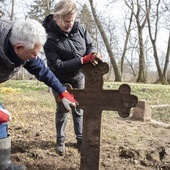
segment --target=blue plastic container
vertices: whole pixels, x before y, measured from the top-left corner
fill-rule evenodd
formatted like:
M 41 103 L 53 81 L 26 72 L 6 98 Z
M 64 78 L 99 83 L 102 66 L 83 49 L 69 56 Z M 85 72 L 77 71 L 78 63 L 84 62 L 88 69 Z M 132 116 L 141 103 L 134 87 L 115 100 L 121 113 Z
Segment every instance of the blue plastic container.
M 0 138 L 6 138 L 8 135 L 8 123 L 5 122 L 5 123 L 0 124 Z
M 8 135 L 8 123 L 5 122 L 5 123 L 0 124 L 0 138 L 6 138 Z M 3 108 L 4 110 L 4 107 L 0 101 L 0 108 Z

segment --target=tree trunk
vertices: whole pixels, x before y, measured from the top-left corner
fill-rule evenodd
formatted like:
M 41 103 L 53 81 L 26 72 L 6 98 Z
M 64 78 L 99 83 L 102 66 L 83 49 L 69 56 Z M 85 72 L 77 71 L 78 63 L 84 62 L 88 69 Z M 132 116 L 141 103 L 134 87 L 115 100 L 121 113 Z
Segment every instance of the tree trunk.
M 94 19 L 96 24 L 98 28 L 100 33 L 105 45 L 109 55 L 114 71 L 115 75 L 115 81 L 120 82 L 121 80 L 120 72 L 117 65 L 115 58 L 110 45 L 109 46 L 109 42 L 102 26 L 99 20 L 94 7 L 93 4 L 93 0 L 89 0 L 89 1 L 91 8 Z
M 168 45 L 166 55 L 165 63 L 163 73 L 163 81 L 164 79 L 163 83 L 166 84 L 168 83 L 167 74 L 169 61 L 170 53 L 170 32 L 169 34 Z
M 138 26 L 138 32 L 139 46 L 139 72 L 137 80 L 137 82 L 141 82 L 145 83 L 146 82 L 145 77 L 145 66 L 144 51 L 143 40 L 142 27 L 140 26 Z
M 123 69 L 125 56 L 127 49 L 128 42 L 131 30 L 131 26 L 133 17 L 133 11 L 134 13 L 133 8 L 132 6 L 131 16 L 130 17 L 128 29 L 126 32 L 127 32 L 126 35 L 125 44 L 124 42 L 124 47 L 121 59 L 121 78 L 123 74 Z

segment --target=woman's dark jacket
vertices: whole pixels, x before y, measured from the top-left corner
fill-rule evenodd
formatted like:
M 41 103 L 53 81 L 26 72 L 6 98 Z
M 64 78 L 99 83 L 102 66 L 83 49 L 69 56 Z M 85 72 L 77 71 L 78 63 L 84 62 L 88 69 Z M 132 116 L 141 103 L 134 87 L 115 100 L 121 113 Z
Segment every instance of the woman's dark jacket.
M 45 64 L 43 60 L 42 60 L 38 57 L 35 59 L 31 59 L 25 62 L 18 58 L 13 49 L 13 46 L 11 45 L 9 41 L 10 33 L 12 28 L 13 22 L 8 20 L 0 20 L 0 83 L 4 82 L 8 80 L 16 74 L 16 72 L 18 72 L 22 66 L 30 73 L 34 75 L 38 80 L 43 82 L 50 87 L 55 91 L 60 94 L 66 89 L 59 81 L 55 76 Z
M 46 43 L 44 47 L 45 54 L 47 59 L 47 63 L 50 68 L 59 80 L 63 83 L 69 83 L 71 84 L 78 81 L 83 78 L 84 75 L 81 71 L 82 64 L 80 58 L 92 52 L 96 51 L 96 47 L 93 45 L 92 40 L 90 35 L 86 30 L 79 22 L 75 22 L 73 27 L 71 31 L 68 33 L 63 32 L 56 23 L 54 19 L 53 20 L 53 15 L 48 15 L 45 20 L 43 24 L 46 29 L 48 36 L 47 42 Z

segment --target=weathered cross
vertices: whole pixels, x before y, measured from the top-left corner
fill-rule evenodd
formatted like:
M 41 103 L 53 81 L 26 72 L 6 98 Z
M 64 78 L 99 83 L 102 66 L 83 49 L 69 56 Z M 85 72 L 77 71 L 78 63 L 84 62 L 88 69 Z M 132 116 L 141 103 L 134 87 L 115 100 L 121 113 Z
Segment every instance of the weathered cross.
M 130 89 L 129 85 L 125 84 L 121 85 L 118 90 L 105 90 L 101 87 L 103 87 L 103 75 L 109 71 L 108 63 L 100 62 L 97 66 L 93 66 L 91 63 L 83 66 L 82 71 L 85 75 L 85 88 L 81 90 L 68 88 L 68 91 L 72 93 L 79 102 L 79 107 L 84 110 L 83 125 L 83 134 L 81 154 L 81 161 L 80 170 L 100 170 L 100 144 L 101 124 L 102 110 L 110 110 L 117 111 L 120 116 L 124 118 L 128 117 L 130 113 L 131 108 L 137 106 L 138 100 L 136 96 L 130 94 L 131 89 Z

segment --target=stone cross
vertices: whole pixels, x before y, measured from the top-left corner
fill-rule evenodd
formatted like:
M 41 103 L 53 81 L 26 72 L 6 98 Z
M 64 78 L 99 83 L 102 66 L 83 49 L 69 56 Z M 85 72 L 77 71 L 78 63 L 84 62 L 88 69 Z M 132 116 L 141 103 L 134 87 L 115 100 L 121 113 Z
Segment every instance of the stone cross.
M 129 85 L 125 84 L 120 85 L 119 90 L 107 90 L 103 89 L 103 75 L 109 71 L 109 67 L 107 63 L 103 62 L 99 62 L 99 63 L 96 67 L 90 63 L 83 66 L 82 71 L 85 75 L 85 88 L 80 90 L 74 89 L 68 87 L 68 91 L 73 94 L 79 103 L 78 107 L 84 109 L 83 122 L 83 135 L 81 153 L 81 161 L 80 170 L 100 170 L 100 144 L 101 126 L 102 110 L 108 110 L 117 111 L 120 116 L 124 118 L 128 117 L 130 113 L 130 108 L 137 106 L 138 101 L 137 97 L 133 95 L 129 95 L 131 90 Z

